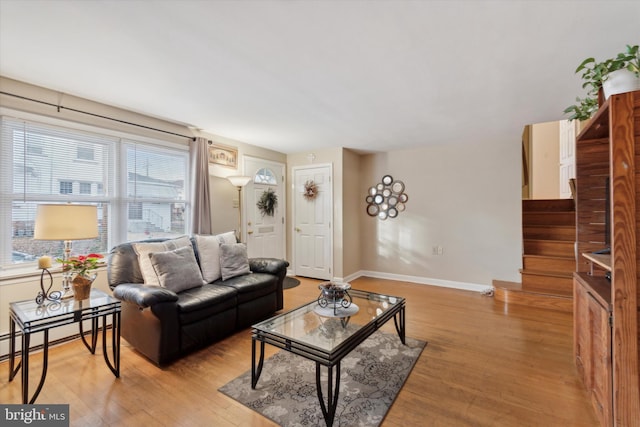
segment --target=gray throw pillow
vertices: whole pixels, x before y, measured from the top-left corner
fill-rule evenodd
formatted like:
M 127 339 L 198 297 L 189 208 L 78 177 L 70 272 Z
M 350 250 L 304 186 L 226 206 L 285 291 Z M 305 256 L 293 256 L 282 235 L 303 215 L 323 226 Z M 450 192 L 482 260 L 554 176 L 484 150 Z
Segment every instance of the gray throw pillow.
M 132 244 L 133 247 L 138 257 L 138 261 L 141 273 L 145 284 L 156 286 L 160 286 L 157 276 L 150 261 L 149 254 L 153 252 L 162 252 L 188 246 L 192 246 L 188 236 L 183 236 L 178 238 L 167 240 L 163 242 L 137 242 Z
M 220 255 L 221 275 L 223 281 L 228 279 L 234 277 L 250 273 L 249 263 L 246 245 L 242 243 L 236 243 L 232 244 L 220 244 Z
M 149 258 L 158 278 L 160 286 L 164 287 L 177 293 L 189 289 L 202 286 L 205 283 L 203 279 L 193 251 L 192 246 L 186 246 L 171 251 L 150 253 Z
M 200 266 L 203 278 L 208 284 L 221 278 L 220 255 L 220 241 L 218 236 L 206 235 L 195 235 L 196 247 L 197 247 L 200 261 Z

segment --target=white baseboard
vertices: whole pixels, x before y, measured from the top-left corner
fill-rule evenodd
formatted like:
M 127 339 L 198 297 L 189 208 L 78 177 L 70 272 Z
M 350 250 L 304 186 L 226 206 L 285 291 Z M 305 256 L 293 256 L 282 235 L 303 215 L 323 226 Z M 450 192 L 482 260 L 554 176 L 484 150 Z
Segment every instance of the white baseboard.
M 493 286 L 466 282 L 462 282 L 416 276 L 404 275 L 372 271 L 365 270 L 361 270 L 344 278 L 342 281 L 351 281 L 361 277 L 369 277 L 401 281 L 420 284 L 436 286 L 457 289 L 472 291 L 482 293 L 492 290 Z
M 349 282 L 361 277 L 369 277 L 392 280 L 402 281 L 419 284 L 443 287 L 483 293 L 493 290 L 493 286 L 466 282 L 453 281 L 441 279 L 423 277 L 380 272 L 365 270 L 361 270 L 345 277 L 334 277 L 330 280 L 337 282 Z M 291 269 L 288 269 L 287 276 L 295 276 L 295 272 Z

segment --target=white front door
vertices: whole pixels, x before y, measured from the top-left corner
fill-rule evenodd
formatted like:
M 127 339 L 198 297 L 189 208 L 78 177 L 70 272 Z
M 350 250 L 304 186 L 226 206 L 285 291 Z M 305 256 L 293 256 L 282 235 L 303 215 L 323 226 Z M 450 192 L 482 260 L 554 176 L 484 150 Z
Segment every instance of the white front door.
M 332 232 L 331 228 L 332 216 L 332 172 L 331 165 L 315 165 L 308 167 L 297 167 L 293 168 L 294 182 L 294 269 L 296 275 L 327 280 L 332 278 Z M 305 183 L 312 183 L 316 185 L 318 191 L 316 197 L 312 199 L 305 198 Z
M 247 244 L 247 250 L 249 258 L 263 257 L 285 259 L 284 244 L 285 239 L 284 230 L 286 203 L 284 198 L 285 190 L 284 178 L 285 174 L 285 165 L 280 163 L 244 156 L 244 174 L 253 178 L 243 189 L 244 197 L 243 201 L 245 222 L 242 227 L 245 233 L 244 240 Z M 257 207 L 263 192 L 273 191 L 277 198 L 277 205 L 272 215 L 263 212 Z

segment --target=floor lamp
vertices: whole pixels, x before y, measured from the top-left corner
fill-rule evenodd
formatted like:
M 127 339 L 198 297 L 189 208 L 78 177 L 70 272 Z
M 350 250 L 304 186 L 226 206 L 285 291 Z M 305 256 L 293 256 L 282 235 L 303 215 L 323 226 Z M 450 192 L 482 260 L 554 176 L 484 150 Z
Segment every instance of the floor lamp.
M 232 185 L 236 186 L 238 190 L 239 202 L 238 209 L 239 207 L 239 223 L 238 234 L 237 238 L 240 243 L 242 240 L 242 203 L 242 188 L 250 182 L 252 178 L 248 176 L 230 176 L 226 178 L 232 183 Z
M 64 240 L 64 246 L 63 260 L 68 260 L 72 249 L 72 240 L 76 240 L 93 239 L 98 237 L 97 206 L 93 205 L 63 204 L 43 204 L 37 206 L 37 210 L 34 231 L 34 240 Z M 71 272 L 63 270 L 62 298 L 68 298 L 72 296 L 70 281 Z

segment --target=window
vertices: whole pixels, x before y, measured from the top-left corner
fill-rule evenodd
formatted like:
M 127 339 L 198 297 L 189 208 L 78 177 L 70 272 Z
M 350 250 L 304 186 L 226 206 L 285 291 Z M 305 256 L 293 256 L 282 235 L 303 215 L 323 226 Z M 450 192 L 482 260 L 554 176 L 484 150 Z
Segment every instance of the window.
M 59 186 L 60 190 L 60 194 L 72 194 L 73 192 L 73 183 L 69 181 L 60 181 Z
M 128 204 L 128 219 L 131 220 L 142 220 L 142 203 L 136 202 L 132 202 Z
M 254 183 L 259 184 L 277 185 L 277 180 L 274 173 L 270 169 L 266 168 L 262 168 L 257 171 L 254 177 Z
M 88 182 L 80 182 L 79 185 L 80 194 L 91 194 L 91 190 L 92 184 Z
M 127 166 L 127 190 L 126 199 L 128 203 L 129 219 L 127 233 L 127 241 L 138 240 L 153 236 L 159 236 L 167 234 L 184 234 L 186 225 L 183 214 L 188 191 L 186 186 L 187 178 L 188 156 L 177 156 L 174 151 L 163 150 L 159 148 L 125 142 L 124 148 Z
M 83 160 L 94 161 L 94 148 L 90 146 L 86 146 L 78 145 L 77 148 L 77 153 L 76 158 L 79 160 Z
M 185 219 L 188 208 L 188 146 L 177 146 L 162 142 L 126 140 L 106 134 L 94 133 L 0 116 L 0 170 L 9 172 L 0 173 L 0 235 L 12 237 L 1 241 L 0 248 L 0 267 L 23 262 L 33 262 L 43 254 L 60 258 L 63 250 L 63 241 L 34 241 L 33 234 L 37 205 L 45 203 L 69 203 L 95 204 L 98 208 L 99 237 L 92 240 L 73 241 L 73 252 L 80 254 L 95 252 L 106 253 L 109 248 L 124 241 L 187 234 L 187 225 Z M 39 146 L 42 150 L 29 150 L 30 146 Z

